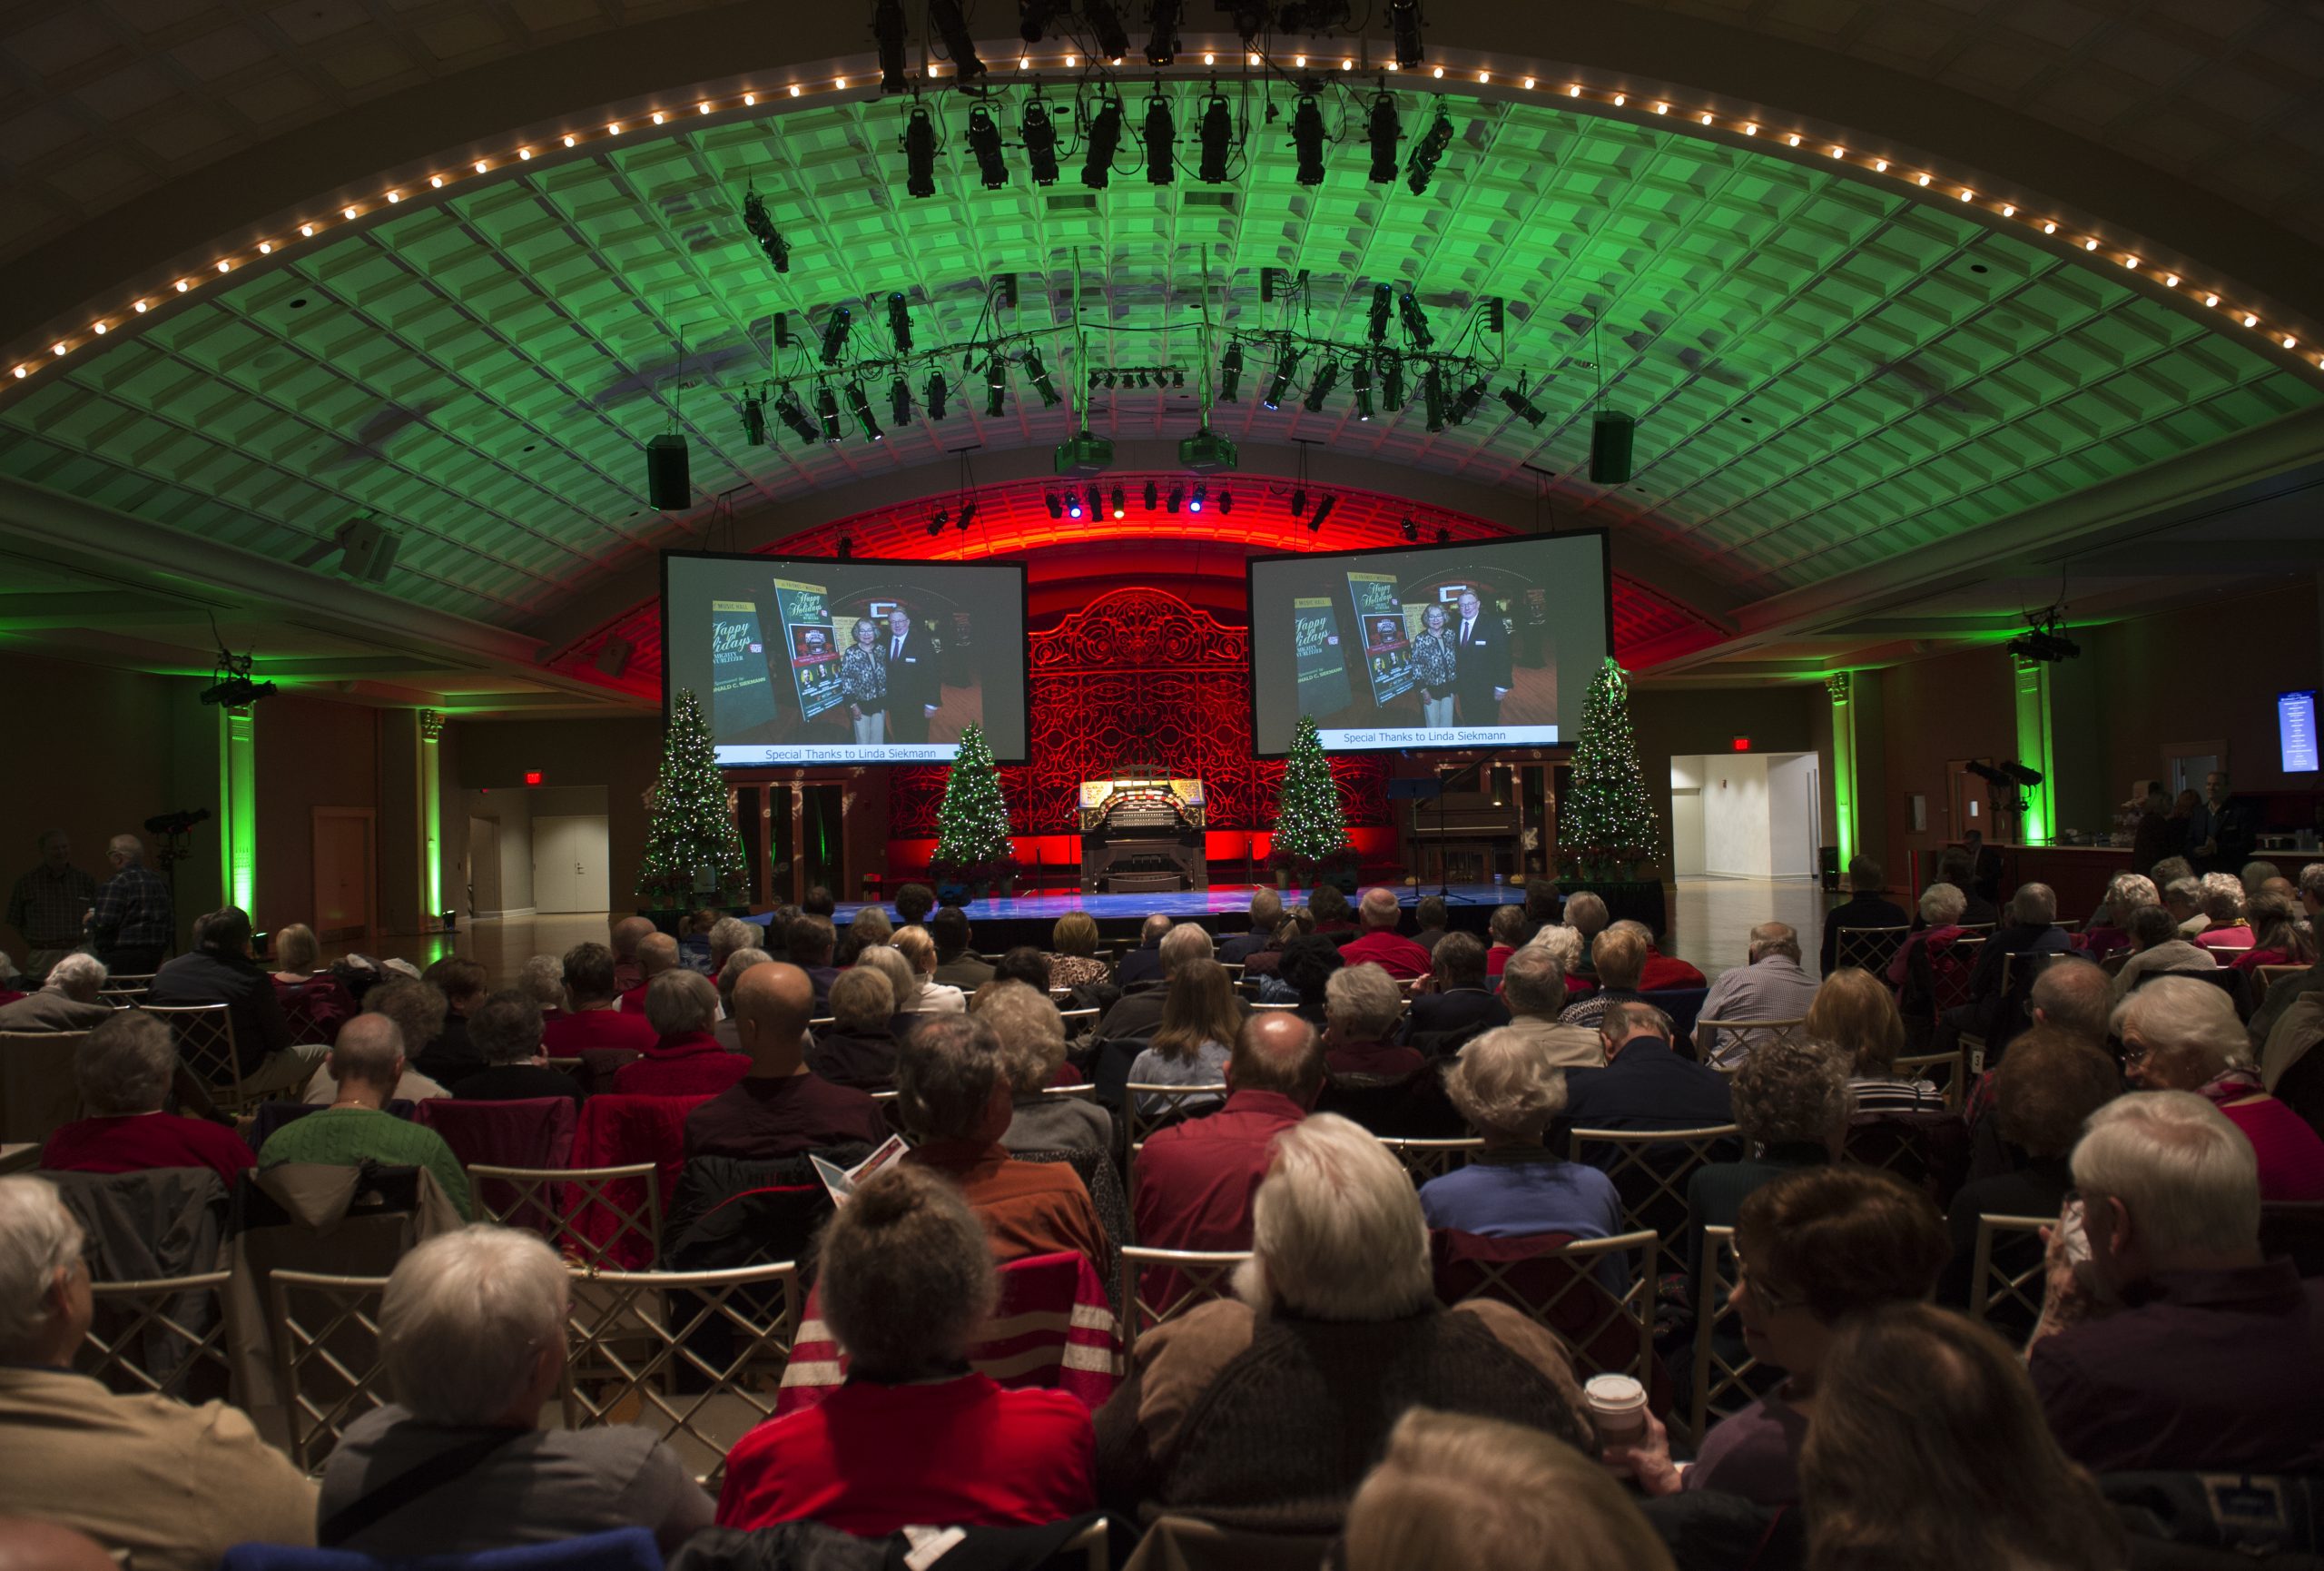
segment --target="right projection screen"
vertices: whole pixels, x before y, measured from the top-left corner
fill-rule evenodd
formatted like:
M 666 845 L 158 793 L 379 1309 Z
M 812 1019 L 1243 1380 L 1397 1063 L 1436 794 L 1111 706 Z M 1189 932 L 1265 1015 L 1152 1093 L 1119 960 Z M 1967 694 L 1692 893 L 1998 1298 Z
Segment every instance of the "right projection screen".
M 1255 557 L 1247 570 L 1255 743 L 1261 757 L 1286 753 L 1301 716 L 1315 718 L 1325 749 L 1344 751 L 1543 746 L 1574 741 L 1590 681 L 1610 649 L 1610 578 L 1605 530 L 1374 551 Z

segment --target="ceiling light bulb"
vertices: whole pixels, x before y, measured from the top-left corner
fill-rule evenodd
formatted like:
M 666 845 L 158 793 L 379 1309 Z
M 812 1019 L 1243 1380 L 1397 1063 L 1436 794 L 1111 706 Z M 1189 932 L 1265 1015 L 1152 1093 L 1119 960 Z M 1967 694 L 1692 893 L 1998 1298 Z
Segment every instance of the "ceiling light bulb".
M 2177 288 L 2181 281 L 2179 276 L 2175 274 L 2167 274 L 2164 281 L 2167 287 Z
M 1654 112 L 1659 115 L 1667 114 L 1669 105 L 1665 102 L 1657 102 L 1654 105 Z
M 621 122 L 609 123 L 608 133 L 614 135 L 623 134 L 624 127 Z
M 140 300 L 134 302 L 134 308 L 135 311 L 142 314 L 147 311 L 149 308 L 149 302 L 143 300 Z
M 1787 139 L 1787 144 L 1793 147 L 1800 146 L 1802 139 L 1798 133 L 1791 133 Z
M 2097 249 L 2098 242 L 2094 237 L 2085 241 L 2085 252 L 2093 252 Z
M 354 220 L 357 216 L 357 209 L 351 206 L 343 210 L 343 216 L 350 221 Z
M 1968 188 L 1962 188 L 1958 193 L 1958 200 L 1966 203 L 1974 200 L 1974 191 Z
M 2295 349 L 2297 345 L 2296 338 L 2290 335 L 2286 335 L 2281 340 L 2282 347 L 2288 350 Z
M 2255 314 L 2247 313 L 2242 319 L 2243 324 L 2247 329 L 2256 327 L 2258 320 Z
M 563 143 L 566 147 L 570 148 L 576 146 L 576 139 L 572 134 L 567 134 L 563 137 Z
M 1531 91 L 1535 86 L 1536 83 L 1535 78 L 1528 76 L 1522 79 L 1522 85 L 1525 90 Z
M 660 112 L 653 112 L 651 117 L 652 123 L 657 125 L 665 124 L 665 115 Z
M 2124 266 L 2131 270 L 2136 271 L 2141 266 L 2141 259 L 2136 256 L 2129 256 L 2124 259 Z
M 53 351 L 54 355 L 61 357 L 67 352 L 67 346 L 61 341 L 53 345 Z
M 313 232 L 313 225 L 310 223 L 302 223 L 300 232 L 302 237 L 311 237 Z
M 15 368 L 15 376 L 19 380 L 23 379 L 28 374 L 26 367 L 20 364 Z
M 788 91 L 789 96 L 795 98 L 801 96 L 801 89 L 797 84 L 789 84 Z
M 1568 93 L 1569 97 L 1580 97 L 1581 90 L 1579 84 L 1569 84 Z
M 706 100 L 697 104 L 697 114 L 701 115 L 707 115 L 710 112 L 710 105 Z M 844 83 L 842 78 L 842 84 L 843 87 Z
M 186 292 L 189 286 L 187 281 L 181 279 L 175 282 L 175 288 L 178 292 Z
M 272 247 L 271 242 L 261 242 L 258 249 L 261 254 L 271 254 Z
M 1443 74 L 1443 68 L 1440 65 L 1433 69 L 1433 78 L 1441 79 Z
M 387 193 L 387 199 L 391 204 L 399 203 L 401 199 L 400 191 L 391 191 Z M 431 184 L 441 185 L 440 177 L 431 181 Z
M 1828 151 L 1828 156 L 1837 160 L 1845 155 L 1846 149 L 1838 145 L 1834 145 Z
M 1747 123 L 1743 128 L 1744 134 L 1748 136 L 1756 137 L 1758 128 L 1755 123 Z
M 835 86 L 837 90 L 843 91 L 848 88 L 848 80 L 844 77 L 835 78 Z
M 2014 205 L 2005 203 L 2002 210 L 2004 217 L 2014 217 L 2016 210 Z
M 521 161 L 529 161 L 533 154 L 528 146 L 518 149 L 518 155 Z
M 1875 162 L 1876 172 L 1886 173 L 1888 167 L 1888 162 L 1883 158 Z
M 1713 116 L 1709 113 L 1704 113 L 1699 117 L 1699 123 L 1707 127 L 1713 124 Z
M 746 93 L 743 96 L 743 102 L 746 106 L 754 106 L 756 100 L 755 93 Z
M 2205 303 L 2207 307 L 2217 307 L 2220 302 L 2219 297 L 2214 293 L 2207 293 L 2205 297 Z
M 1352 70 L 1354 66 L 1354 63 L 1352 58 L 1344 58 L 1342 64 L 1342 70 Z
M 1478 74 L 1478 81 L 1480 84 L 1489 84 L 1490 77 L 1488 73 L 1481 71 Z
M 101 335 L 107 331 L 107 325 L 101 321 L 93 324 L 93 330 L 94 333 Z
M 486 161 L 478 160 L 474 164 L 475 173 L 481 174 L 487 173 L 488 166 Z
M 217 271 L 222 274 L 230 271 L 231 264 L 230 261 L 222 260 L 217 263 Z
M 2043 232 L 2046 235 L 2054 234 L 2057 226 L 2054 221 L 2045 221 L 2043 226 Z
M 1300 68 L 1305 68 L 1307 62 L 1307 57 L 1304 54 L 1295 56 L 1295 66 Z
M 1612 102 L 1614 105 L 1619 107 L 1626 105 L 1627 94 L 1618 93 L 1613 97 Z
M 1206 53 L 1204 56 L 1204 63 L 1206 66 L 1215 64 L 1216 60 L 1214 53 Z

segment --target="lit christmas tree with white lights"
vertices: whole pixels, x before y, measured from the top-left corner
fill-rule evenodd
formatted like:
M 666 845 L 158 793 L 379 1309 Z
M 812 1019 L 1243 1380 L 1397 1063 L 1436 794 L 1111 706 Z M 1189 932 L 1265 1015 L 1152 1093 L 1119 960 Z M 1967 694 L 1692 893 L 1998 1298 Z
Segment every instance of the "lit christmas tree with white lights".
M 1629 711 L 1626 675 L 1614 658 L 1608 657 L 1592 679 L 1584 706 L 1567 797 L 1561 806 L 1559 838 L 1567 852 L 1589 861 L 1651 861 L 1659 855 L 1659 835 L 1643 775 Z
M 652 800 L 646 844 L 637 884 L 639 890 L 665 906 L 717 901 L 740 893 L 745 883 L 745 856 L 724 781 L 716 764 L 713 740 L 694 691 L 680 690 L 665 734 L 665 756 Z
M 1305 868 L 1334 856 L 1346 846 L 1347 837 L 1339 794 L 1313 716 L 1301 717 L 1290 748 L 1278 794 L 1278 812 L 1273 833 L 1269 862 L 1275 866 Z
M 939 844 L 931 860 L 931 871 L 961 878 L 991 880 L 1014 870 L 1009 815 L 991 748 L 980 725 L 965 726 L 939 810 Z

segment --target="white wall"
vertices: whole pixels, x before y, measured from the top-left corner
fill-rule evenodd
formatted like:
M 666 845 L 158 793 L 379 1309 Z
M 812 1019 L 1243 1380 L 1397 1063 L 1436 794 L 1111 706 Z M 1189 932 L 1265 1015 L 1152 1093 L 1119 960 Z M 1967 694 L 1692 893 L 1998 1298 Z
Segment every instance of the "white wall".
M 1701 781 L 1706 760 L 1702 756 L 1675 756 L 1670 760 L 1671 795 L 1670 802 L 1671 847 L 1671 868 L 1673 876 L 1700 876 L 1707 873 L 1705 818 Z
M 1816 754 L 1770 755 L 1767 756 L 1768 807 L 1769 817 L 1769 873 L 1776 877 L 1813 875 L 1817 871 L 1818 800 L 1817 795 L 1818 759 Z
M 1759 756 L 1724 756 L 1706 759 L 1702 798 L 1705 826 L 1705 868 L 1712 875 L 1766 877 L 1771 873 L 1768 759 Z
M 467 793 L 467 817 L 490 819 L 498 824 L 499 901 L 497 907 L 488 904 L 484 879 L 478 878 L 475 916 L 482 918 L 535 914 L 531 821 L 531 805 L 522 790 L 472 790 Z

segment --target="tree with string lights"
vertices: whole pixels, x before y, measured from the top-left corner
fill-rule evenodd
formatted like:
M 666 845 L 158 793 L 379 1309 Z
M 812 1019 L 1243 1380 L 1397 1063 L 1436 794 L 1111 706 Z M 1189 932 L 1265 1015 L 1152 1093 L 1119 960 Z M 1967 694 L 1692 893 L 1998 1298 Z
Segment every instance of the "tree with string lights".
M 992 750 L 980 726 L 972 723 L 964 728 L 939 810 L 939 843 L 931 863 L 931 873 L 938 878 L 987 884 L 1007 880 L 1015 871 L 1008 810 Z
M 1593 677 L 1585 701 L 1567 795 L 1558 822 L 1562 848 L 1588 865 L 1652 861 L 1659 855 L 1659 833 L 1647 789 L 1629 711 L 1626 674 L 1610 656 Z
M 1331 870 L 1352 859 L 1339 794 L 1314 717 L 1302 716 L 1291 745 L 1278 792 L 1278 813 L 1272 833 L 1268 866 L 1302 873 Z
M 745 884 L 745 856 L 724 781 L 717 766 L 712 736 L 694 691 L 684 688 L 677 695 L 665 734 L 665 756 L 651 802 L 647 837 L 636 887 L 665 908 L 721 900 L 739 894 Z

